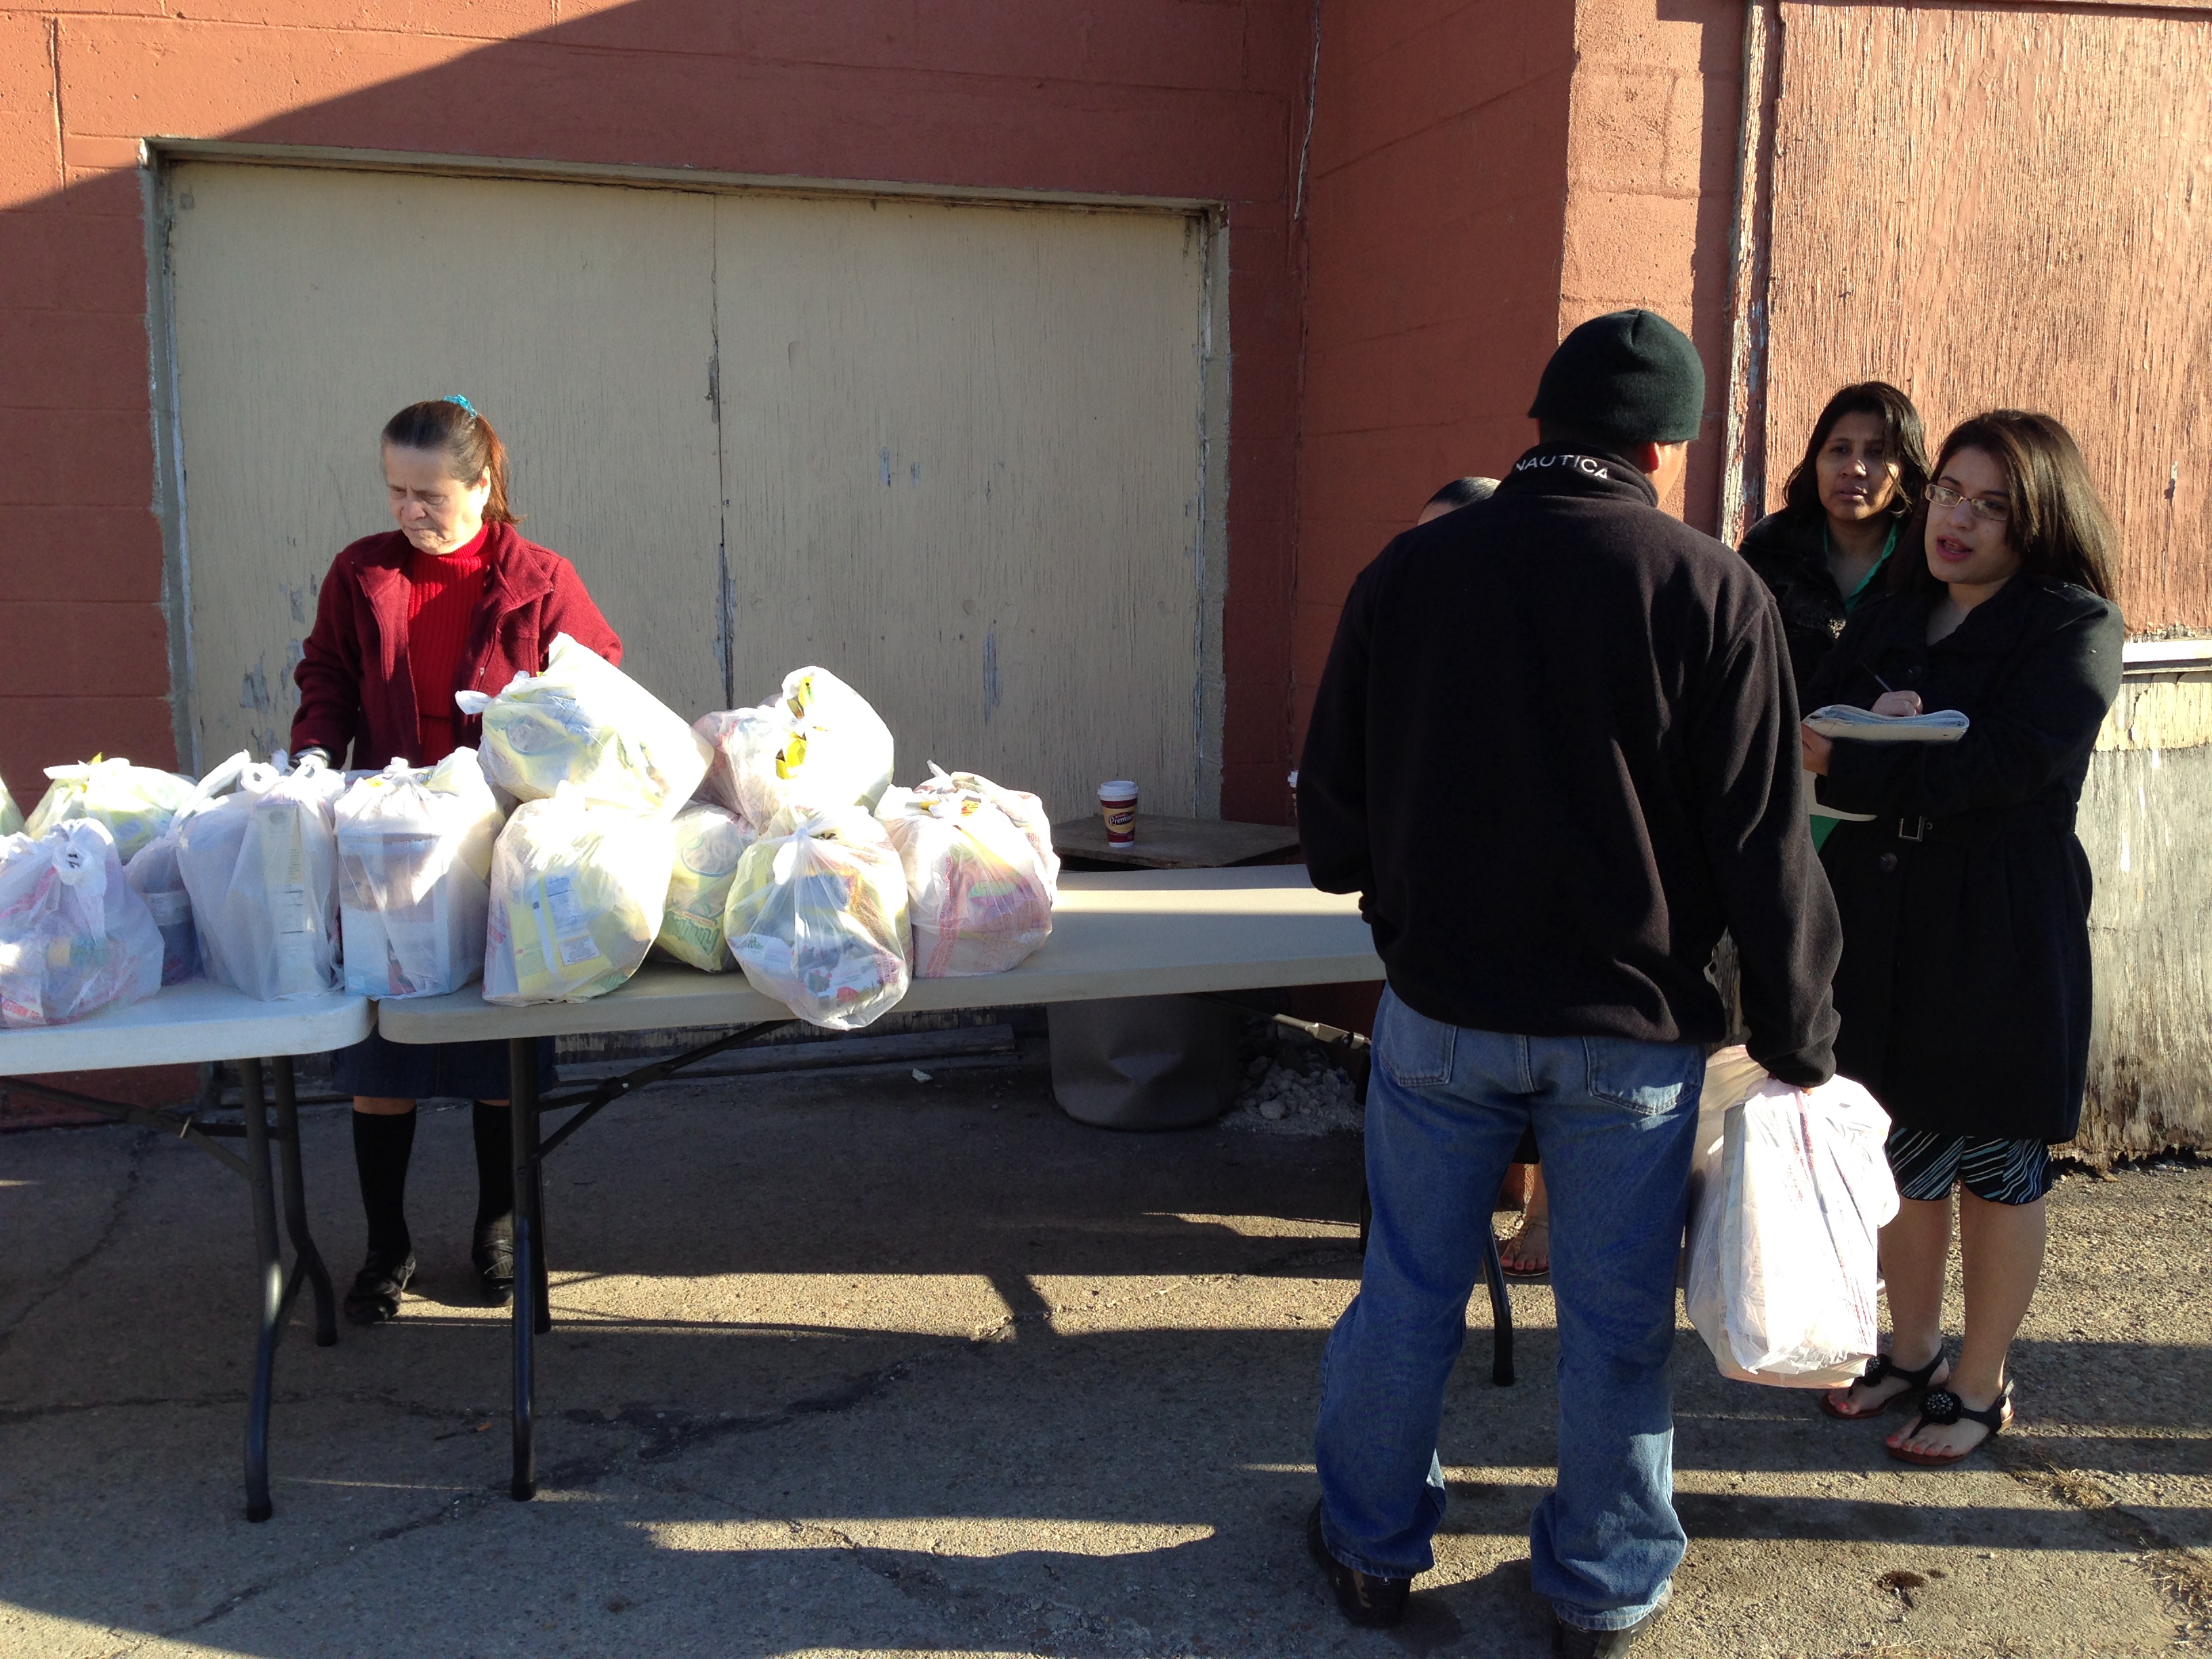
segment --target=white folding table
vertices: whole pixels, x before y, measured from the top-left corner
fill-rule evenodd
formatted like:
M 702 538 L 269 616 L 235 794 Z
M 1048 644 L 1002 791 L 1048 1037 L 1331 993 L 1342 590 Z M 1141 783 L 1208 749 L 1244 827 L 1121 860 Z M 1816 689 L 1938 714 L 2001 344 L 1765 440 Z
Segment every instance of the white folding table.
M 607 1103 L 719 1051 L 757 1040 L 795 1022 L 788 1007 L 752 989 L 739 972 L 710 975 L 686 967 L 650 963 L 619 989 L 590 1000 L 509 1007 L 485 1003 L 479 988 L 441 998 L 383 1001 L 378 1011 L 380 1033 L 402 1044 L 505 1039 L 509 1046 L 516 1204 L 513 1496 L 534 1496 L 533 1336 L 550 1329 L 544 1234 L 542 1160 Z M 1382 979 L 1384 970 L 1353 898 L 1316 891 L 1302 865 L 1244 868 L 1063 874 L 1051 939 L 1022 965 L 1003 975 L 915 981 L 898 1010 L 915 1012 L 1150 995 L 1206 994 Z M 543 1036 L 700 1026 L 741 1028 L 707 1045 L 610 1080 L 588 1092 L 540 1101 L 536 1041 Z M 539 1113 L 570 1105 L 582 1108 L 540 1143 Z M 1502 1278 L 1491 1272 L 1494 1310 L 1504 1302 Z
M 234 1061 L 240 1071 L 245 1121 L 240 1125 L 203 1121 L 191 1109 L 160 1110 L 106 1101 L 42 1084 L 28 1085 L 40 1094 L 189 1141 L 246 1178 L 251 1196 L 261 1295 L 245 1453 L 247 1519 L 259 1522 L 272 1514 L 267 1474 L 267 1438 L 275 1351 L 285 1314 L 304 1277 L 313 1291 L 318 1346 L 337 1341 L 336 1306 L 330 1277 L 313 1240 L 305 1209 L 292 1057 L 343 1048 L 362 1040 L 374 1026 L 374 1012 L 366 998 L 340 994 L 266 1003 L 202 979 L 165 988 L 149 1000 L 61 1026 L 0 1030 L 0 1076 L 21 1076 L 216 1061 Z M 278 1146 L 284 1219 L 296 1255 L 288 1273 L 279 1242 L 267 1149 L 272 1138 Z M 276 1121 L 272 1132 L 264 1084 L 264 1060 L 273 1075 Z M 243 1158 L 219 1142 L 229 1137 L 244 1139 Z

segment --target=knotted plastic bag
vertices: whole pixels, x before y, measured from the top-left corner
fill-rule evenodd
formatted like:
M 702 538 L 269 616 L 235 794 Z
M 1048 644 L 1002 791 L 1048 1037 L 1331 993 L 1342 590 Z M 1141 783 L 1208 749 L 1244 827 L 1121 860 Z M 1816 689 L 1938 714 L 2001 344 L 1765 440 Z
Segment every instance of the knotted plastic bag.
M 264 1000 L 316 995 L 337 989 L 340 982 L 334 803 L 345 787 L 343 778 L 311 754 L 289 776 L 261 763 L 245 767 L 237 788 L 189 817 L 179 836 L 179 864 L 191 901 L 203 968 L 209 978 Z
M 110 830 L 119 859 L 125 863 L 165 829 L 193 790 L 192 781 L 168 772 L 133 765 L 125 759 L 95 757 L 91 762 L 46 769 L 51 784 L 25 826 L 25 832 L 37 838 L 58 823 L 82 818 L 100 821 Z
M 656 944 L 660 950 L 687 964 L 711 972 L 732 971 L 737 964 L 728 951 L 723 923 L 729 891 L 744 852 L 757 838 L 757 833 L 744 818 L 710 801 L 694 801 L 675 818 L 675 856 L 665 912 Z
M 1878 1231 L 1898 1213 L 1899 1200 L 1884 1150 L 1890 1120 L 1863 1086 L 1841 1077 L 1807 1091 L 1772 1079 L 1752 1066 L 1735 1068 L 1744 1097 L 1722 1109 L 1717 1138 L 1705 1111 L 1693 1175 L 1685 1301 L 1689 1316 L 1725 1375 L 1743 1381 L 1800 1388 L 1833 1388 L 1855 1379 L 1877 1348 Z
M 1042 817 L 1037 797 L 1005 791 L 973 774 L 948 775 L 933 765 L 933 778 L 915 790 L 887 789 L 876 811 L 901 859 L 908 889 L 913 972 L 920 979 L 999 973 L 1018 965 L 1049 937 L 1059 865 L 1047 833 L 1042 849 L 1002 803 L 1008 799 L 1036 805 L 1036 816 Z
M 724 923 L 731 951 L 755 988 L 787 1006 L 801 1020 L 829 1029 L 850 1030 L 866 1026 L 898 1003 L 909 986 L 908 896 L 901 863 L 881 824 L 866 810 L 854 804 L 813 813 L 787 809 L 770 820 L 761 839 L 746 851 L 732 884 Z
M 709 798 L 762 826 L 785 808 L 823 810 L 857 803 L 872 810 L 891 780 L 894 744 L 889 729 L 864 697 L 826 669 L 807 666 L 786 676 L 780 695 L 756 707 L 706 715 L 693 728 L 712 747 L 714 757 L 702 791 Z
M 0 838 L 0 1027 L 52 1026 L 82 1018 L 106 1006 L 135 1004 L 154 995 L 161 984 L 161 938 L 143 899 L 126 883 L 111 832 L 97 819 L 64 820 L 37 837 L 19 834 Z
M 23 828 L 23 819 L 10 795 L 3 779 L 0 779 L 0 837 L 20 833 Z
M 550 798 L 526 802 L 516 810 L 498 838 L 493 862 L 484 975 L 486 1000 L 512 1006 L 585 1000 L 616 988 L 634 975 L 659 932 L 673 860 L 675 830 L 668 819 L 588 802 L 578 787 L 563 783 Z
M 185 885 L 179 857 L 183 826 L 226 792 L 236 787 L 251 761 L 248 752 L 240 750 L 203 777 L 161 834 L 142 848 L 125 865 L 125 879 L 143 897 L 161 935 L 164 950 L 162 982 L 165 986 L 194 977 L 200 970 L 197 933 L 188 891 Z
M 627 675 L 565 633 L 554 639 L 544 674 L 518 676 L 495 697 L 470 690 L 455 694 L 461 712 L 483 716 L 482 766 L 486 779 L 520 800 L 550 798 L 562 782 L 573 785 L 594 803 L 670 817 L 694 794 L 707 768 L 710 751 L 684 720 Z
M 465 987 L 483 971 L 491 861 L 503 814 L 480 769 L 477 750 L 463 746 L 428 769 L 398 761 L 353 783 L 334 808 L 339 866 L 339 904 L 346 989 L 381 1000 L 445 994 Z

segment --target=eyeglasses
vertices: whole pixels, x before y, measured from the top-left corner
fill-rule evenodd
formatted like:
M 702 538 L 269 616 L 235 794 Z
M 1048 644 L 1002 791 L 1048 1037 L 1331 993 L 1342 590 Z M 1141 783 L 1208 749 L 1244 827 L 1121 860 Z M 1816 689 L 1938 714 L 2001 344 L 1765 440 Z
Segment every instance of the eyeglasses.
M 2009 512 L 2008 504 L 2002 501 L 1991 502 L 1968 495 L 1947 485 L 1931 483 L 1924 489 L 1925 497 L 1932 505 L 1945 508 L 1953 507 L 1963 501 L 1977 517 L 1985 522 L 2002 523 L 2008 521 Z

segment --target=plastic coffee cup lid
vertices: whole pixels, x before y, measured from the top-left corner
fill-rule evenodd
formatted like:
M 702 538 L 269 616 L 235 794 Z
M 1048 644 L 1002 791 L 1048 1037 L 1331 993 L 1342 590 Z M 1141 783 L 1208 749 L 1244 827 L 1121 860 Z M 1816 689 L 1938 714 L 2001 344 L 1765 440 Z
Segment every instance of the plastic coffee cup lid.
M 1136 782 L 1126 780 L 1107 781 L 1100 786 L 1097 792 L 1100 799 L 1123 799 L 1136 797 L 1139 791 Z

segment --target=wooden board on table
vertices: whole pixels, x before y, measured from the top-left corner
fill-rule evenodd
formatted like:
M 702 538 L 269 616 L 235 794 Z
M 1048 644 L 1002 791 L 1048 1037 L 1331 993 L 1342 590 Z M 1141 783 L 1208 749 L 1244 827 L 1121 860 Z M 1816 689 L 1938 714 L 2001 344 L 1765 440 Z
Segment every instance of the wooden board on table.
M 1124 848 L 1109 845 L 1102 817 L 1095 815 L 1053 825 L 1054 849 L 1062 856 L 1148 869 L 1206 869 L 1234 866 L 1294 851 L 1300 843 L 1296 828 L 1148 813 L 1139 811 L 1136 842 Z

